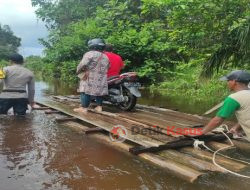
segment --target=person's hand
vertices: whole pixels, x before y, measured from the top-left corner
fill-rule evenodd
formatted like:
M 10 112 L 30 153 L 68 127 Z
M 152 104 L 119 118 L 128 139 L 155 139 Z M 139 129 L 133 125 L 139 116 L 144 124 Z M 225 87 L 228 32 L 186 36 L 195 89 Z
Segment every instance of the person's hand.
M 237 128 L 236 127 L 232 127 L 229 131 L 231 133 L 235 134 L 239 132 Z
M 242 129 L 237 126 L 232 127 L 229 131 L 231 133 L 235 136 L 238 137 L 242 137 L 243 135 L 241 130 Z

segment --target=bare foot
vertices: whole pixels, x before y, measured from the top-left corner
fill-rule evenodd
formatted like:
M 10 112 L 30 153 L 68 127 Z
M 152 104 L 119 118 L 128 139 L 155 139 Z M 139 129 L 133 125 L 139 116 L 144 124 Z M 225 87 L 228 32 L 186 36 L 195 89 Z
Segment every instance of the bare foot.
M 81 108 L 77 108 L 73 109 L 74 112 L 83 113 L 87 113 L 88 111 L 88 109 L 87 108 L 79 107 Z
M 95 109 L 95 111 L 100 112 L 102 112 L 102 106 L 97 106 Z

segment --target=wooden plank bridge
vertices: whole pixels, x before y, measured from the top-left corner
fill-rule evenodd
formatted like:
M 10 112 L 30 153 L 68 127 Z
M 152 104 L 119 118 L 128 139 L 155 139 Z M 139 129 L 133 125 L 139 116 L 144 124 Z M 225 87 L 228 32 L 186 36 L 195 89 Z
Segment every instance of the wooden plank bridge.
M 84 134 L 91 134 L 92 137 L 102 142 L 122 150 L 128 151 L 154 163 L 169 171 L 171 173 L 187 181 L 192 182 L 201 176 L 205 175 L 209 172 L 215 172 L 228 173 L 212 164 L 212 153 L 203 149 L 194 149 L 192 146 L 194 140 L 185 138 L 180 131 L 194 131 L 204 126 L 210 119 L 201 116 L 188 114 L 172 110 L 148 106 L 138 105 L 134 111 L 130 112 L 124 112 L 109 105 L 104 106 L 104 112 L 99 113 L 92 109 L 86 114 L 73 112 L 73 108 L 79 107 L 80 102 L 78 96 L 53 96 L 45 100 L 36 102 L 41 106 L 36 110 L 41 110 L 48 114 L 55 116 L 57 121 Z M 239 172 L 249 168 L 248 164 L 233 160 L 220 155 L 216 157 L 217 163 L 233 171 Z M 216 150 L 228 144 L 224 135 L 212 133 L 200 139 L 207 142 L 208 147 Z M 109 133 L 112 132 L 114 126 L 123 126 L 126 130 L 126 135 L 123 137 L 127 140 L 122 143 L 112 142 L 109 137 Z M 247 142 L 233 140 L 236 146 L 244 151 L 249 150 L 250 144 Z M 231 122 L 226 123 L 230 126 L 234 124 Z

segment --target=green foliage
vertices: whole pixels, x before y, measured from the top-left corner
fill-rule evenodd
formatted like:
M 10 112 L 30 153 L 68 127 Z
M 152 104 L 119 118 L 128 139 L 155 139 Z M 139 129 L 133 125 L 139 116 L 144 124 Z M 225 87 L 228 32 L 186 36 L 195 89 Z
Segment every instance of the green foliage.
M 17 49 L 20 45 L 21 39 L 15 36 L 12 31 L 8 25 L 1 26 L 1 23 L 0 25 L 0 60 L 7 60 L 8 56 L 12 53 L 17 52 Z
M 204 63 L 208 63 L 211 72 L 215 68 L 222 68 L 227 69 L 234 66 L 233 61 L 238 63 L 237 66 L 247 67 L 246 60 L 249 60 L 249 23 L 248 19 L 250 8 L 249 0 L 223 0 L 219 1 L 213 0 L 136 0 L 60 0 L 54 1 L 40 0 L 32 0 L 33 6 L 38 7 L 37 12 L 38 17 L 43 19 L 47 24 L 50 30 L 50 34 L 47 40 L 40 40 L 46 48 L 46 56 L 44 59 L 45 64 L 42 70 L 51 76 L 56 76 L 65 79 L 75 80 L 75 67 L 80 60 L 83 54 L 87 51 L 87 41 L 92 38 L 103 38 L 109 43 L 113 44 L 115 51 L 122 56 L 126 63 L 125 71 L 137 71 L 139 75 L 151 83 L 158 84 L 165 81 L 161 86 L 169 88 L 173 85 L 174 89 L 194 89 L 190 94 L 203 93 L 197 90 L 201 88 L 211 88 L 211 95 L 214 91 L 213 88 L 221 88 L 216 82 L 206 82 L 202 84 L 198 76 L 202 70 Z M 175 85 L 176 76 L 180 77 L 179 83 Z M 222 66 L 227 64 L 227 68 Z
M 229 93 L 225 83 L 217 80 L 222 76 L 229 73 L 229 71 L 225 70 L 222 71 L 213 76 L 211 79 L 200 78 L 200 73 L 202 69 L 200 62 L 201 60 L 197 62 L 192 60 L 188 65 L 184 65 L 178 66 L 175 73 L 172 73 L 171 79 L 166 81 L 162 83 L 158 86 L 152 85 L 151 88 L 159 90 L 163 94 L 172 97 L 176 97 L 190 101 L 195 102 L 202 102 L 200 103 L 208 102 L 212 105 L 218 102 L 223 100 Z
M 60 69 L 61 79 L 66 82 L 69 82 L 76 83 L 78 78 L 77 79 L 76 72 L 76 68 L 79 63 L 77 62 L 70 61 L 68 62 L 64 62 L 62 63 L 62 67 Z
M 41 57 L 39 56 L 30 56 L 26 58 L 25 61 L 25 66 L 30 69 L 36 72 L 41 72 L 43 70 L 44 66 L 44 64 Z
M 8 65 L 8 62 L 4 60 L 0 60 L 0 68 L 2 68 Z
M 64 81 L 67 82 L 76 82 L 76 80 L 77 78 L 75 73 L 78 62 L 71 62 L 73 61 L 66 62 L 62 62 L 59 67 L 59 65 L 47 63 L 44 59 L 38 56 L 30 56 L 26 58 L 25 62 L 25 66 L 35 72 L 38 77 L 42 77 L 43 79 L 47 80 L 54 77 L 59 78 Z
M 55 28 L 60 28 L 63 30 L 64 27 L 73 22 L 75 22 L 88 18 L 94 14 L 97 6 L 102 6 L 105 2 L 106 4 L 106 0 L 60 0 L 56 1 L 40 0 L 31 0 L 33 6 L 39 7 L 36 11 L 38 17 L 47 23 L 47 27 L 52 29 Z
M 211 57 L 208 61 L 204 66 L 203 75 L 208 75 L 209 77 L 212 73 L 213 75 L 214 70 L 218 70 L 221 68 L 225 68 L 232 65 L 235 66 L 240 66 L 244 67 L 249 68 L 250 56 L 250 13 L 248 19 L 242 19 L 239 23 L 235 23 L 232 27 L 232 29 L 228 35 L 222 43 L 221 47 L 215 51 Z

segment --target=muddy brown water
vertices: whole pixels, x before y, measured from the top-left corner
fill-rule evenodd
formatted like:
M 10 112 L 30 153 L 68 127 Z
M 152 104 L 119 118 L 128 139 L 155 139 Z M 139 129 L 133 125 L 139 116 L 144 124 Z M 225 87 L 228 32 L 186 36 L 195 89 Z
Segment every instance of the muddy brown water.
M 172 175 L 165 170 L 135 156 L 122 152 L 100 142 L 94 140 L 90 137 L 81 135 L 53 121 L 53 116 L 47 116 L 41 111 L 36 111 L 23 118 L 19 118 L 12 116 L 0 116 L 0 190 L 8 190 L 65 189 L 105 189 L 109 190 L 116 189 L 140 189 L 144 190 L 151 189 L 164 189 L 195 190 L 202 189 L 206 190 L 215 189 L 227 189 L 234 190 L 236 189 L 249 190 L 250 180 L 245 179 L 226 174 L 210 173 L 198 180 L 194 184 L 190 184 Z M 63 90 L 58 87 L 52 86 L 42 82 L 37 82 L 37 98 L 46 98 L 46 93 L 59 93 Z M 240 153 L 235 151 L 231 153 L 241 159 L 250 161 L 250 155 Z M 245 174 L 250 175 L 250 169 L 243 172 Z M 71 92 L 66 90 L 64 93 Z

